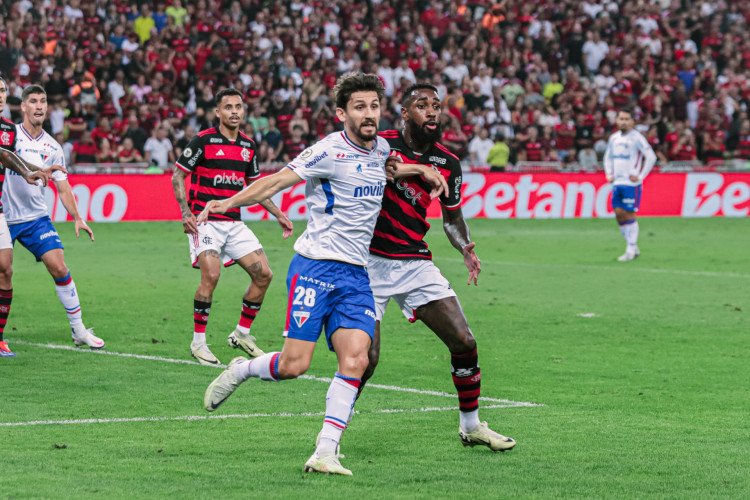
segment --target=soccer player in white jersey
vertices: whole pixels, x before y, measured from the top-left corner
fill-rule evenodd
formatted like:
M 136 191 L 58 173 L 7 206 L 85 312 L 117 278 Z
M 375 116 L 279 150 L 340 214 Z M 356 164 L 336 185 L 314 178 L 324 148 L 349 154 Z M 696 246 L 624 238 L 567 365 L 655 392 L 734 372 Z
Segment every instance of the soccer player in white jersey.
M 7 172 L 12 171 L 24 178 L 26 182 L 33 184 L 39 179 L 45 187 L 49 179 L 51 171 L 60 169 L 64 170 L 63 165 L 57 165 L 44 170 L 38 170 L 37 166 L 24 161 L 15 154 L 16 138 L 16 127 L 14 123 L 0 116 L 0 197 Z M 12 278 L 13 245 L 1 200 L 0 202 L 0 357 L 16 357 L 4 339 L 4 332 L 7 322 L 13 297 Z M 7 84 L 0 76 L 0 113 L 3 111 L 7 96 Z
M 368 350 L 372 341 L 375 324 L 374 302 L 366 269 L 369 245 L 381 205 L 386 179 L 385 165 L 390 152 L 387 141 L 377 136 L 381 99 L 385 93 L 381 81 L 373 74 L 348 74 L 340 78 L 335 87 L 336 115 L 344 125 L 344 132 L 335 132 L 301 153 L 283 170 L 258 181 L 238 194 L 223 201 L 209 201 L 197 220 L 199 224 L 208 220 L 208 214 L 223 213 L 233 207 L 255 204 L 302 180 L 307 181 L 305 191 L 309 217 L 306 230 L 295 243 L 295 252 L 287 276 L 289 299 L 282 352 L 271 352 L 250 360 L 240 357 L 233 360 L 225 371 L 209 385 L 203 398 L 207 411 L 214 411 L 250 376 L 272 381 L 297 378 L 308 370 L 320 332 L 324 327 L 328 347 L 337 355 L 338 369 L 327 393 L 324 423 L 315 451 L 305 465 L 305 471 L 333 474 L 351 475 L 351 471 L 341 465 L 335 451 L 353 407 L 361 378 L 368 364 Z M 419 171 L 430 177 L 434 197 L 447 188 L 443 178 L 428 168 L 421 167 Z
M 607 181 L 613 184 L 612 195 L 612 206 L 622 235 L 626 241 L 626 252 L 618 258 L 618 261 L 632 261 L 641 254 L 637 244 L 639 229 L 639 224 L 635 217 L 641 203 L 643 181 L 653 167 L 656 161 L 656 155 L 645 137 L 634 128 L 634 121 L 631 111 L 627 108 L 620 110 L 615 121 L 619 130 L 610 136 L 604 157 L 604 165 Z
M 72 331 L 73 342 L 77 346 L 87 346 L 93 349 L 105 348 L 105 342 L 93 334 L 93 329 L 88 329 L 83 325 L 79 295 L 69 270 L 65 263 L 61 240 L 49 217 L 43 187 L 26 183 L 19 175 L 10 174 L 2 194 L 2 200 L 13 243 L 18 241 L 32 253 L 38 261 L 43 262 L 54 281 L 58 297 L 67 314 Z M 28 162 L 41 161 L 43 166 L 64 165 L 63 147 L 41 128 L 48 110 L 46 91 L 39 85 L 30 85 L 23 90 L 21 107 L 24 121 L 16 126 L 17 133 L 16 152 Z M 89 234 L 91 241 L 95 241 L 93 232 L 80 215 L 66 173 L 56 170 L 51 177 L 57 189 L 60 200 L 75 222 L 75 231 L 77 238 L 82 230 Z

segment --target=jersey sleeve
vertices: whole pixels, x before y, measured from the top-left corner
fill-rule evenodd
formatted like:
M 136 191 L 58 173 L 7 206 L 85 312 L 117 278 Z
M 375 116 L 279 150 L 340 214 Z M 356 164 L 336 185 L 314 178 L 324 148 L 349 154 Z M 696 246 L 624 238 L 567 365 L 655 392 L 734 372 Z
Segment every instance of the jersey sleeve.
M 179 159 L 177 160 L 175 165 L 182 170 L 189 173 L 193 171 L 196 165 L 200 164 L 204 158 L 205 150 L 202 138 L 199 136 L 195 136 L 184 149 Z
M 329 140 L 324 139 L 302 151 L 298 156 L 286 166 L 291 169 L 303 180 L 315 178 L 327 178 L 332 176 L 335 171 L 335 155 L 328 152 L 334 150 Z
M 67 168 L 62 147 L 61 145 L 52 157 L 50 163 L 49 161 L 49 166 L 60 165 Z M 53 171 L 51 177 L 53 181 L 63 181 L 68 179 L 67 174 L 61 171 Z
M 455 209 L 460 207 L 461 201 L 462 173 L 460 162 L 452 159 L 449 161 L 450 173 L 446 180 L 448 185 L 448 192 L 441 195 L 440 199 L 442 204 L 448 209 Z
M 260 178 L 260 169 L 257 157 L 258 157 L 258 152 L 255 145 L 251 151 L 252 156 L 247 168 L 246 173 L 246 178 L 254 180 Z

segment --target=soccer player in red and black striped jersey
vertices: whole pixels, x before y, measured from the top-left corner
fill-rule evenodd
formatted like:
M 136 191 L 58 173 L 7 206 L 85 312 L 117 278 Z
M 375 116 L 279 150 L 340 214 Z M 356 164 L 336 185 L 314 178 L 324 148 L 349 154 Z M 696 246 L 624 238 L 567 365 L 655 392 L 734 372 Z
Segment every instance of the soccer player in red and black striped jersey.
M 388 183 L 384 193 L 382 206 L 371 243 L 368 271 L 376 305 L 376 328 L 374 340 L 369 353 L 370 365 L 363 378 L 363 382 L 372 375 L 379 359 L 380 323 L 389 300 L 393 297 L 409 321 L 421 320 L 445 343 L 451 354 L 451 373 L 458 393 L 460 416 L 459 436 L 464 446 L 486 445 L 494 451 L 504 451 L 512 448 L 516 442 L 491 430 L 478 416 L 478 403 L 481 375 L 478 363 L 477 345 L 455 293 L 433 262 L 424 237 L 430 226 L 426 220 L 427 208 L 431 202 L 429 185 L 421 177 L 411 176 Z M 476 285 L 481 266 L 461 210 L 462 169 L 459 159 L 439 142 L 441 135 L 441 100 L 436 87 L 426 84 L 415 84 L 403 91 L 401 115 L 405 125 L 402 131 L 392 130 L 380 133 L 391 146 L 391 155 L 396 155 L 400 163 L 418 163 L 428 165 L 446 178 L 449 189 L 440 199 L 445 233 L 454 247 L 461 252 L 469 273 L 469 281 Z
M 219 91 L 215 98 L 219 126 L 202 131 L 187 144 L 174 169 L 173 188 L 182 213 L 183 230 L 188 236 L 193 266 L 201 270 L 201 281 L 194 297 L 194 330 L 191 353 L 201 364 L 218 365 L 219 361 L 208 348 L 205 333 L 214 291 L 219 279 L 222 267 L 237 263 L 250 275 L 251 282 L 243 297 L 242 308 L 238 325 L 228 338 L 229 346 L 241 349 L 253 358 L 263 354 L 249 334 L 250 328 L 259 310 L 272 278 L 272 273 L 266 256 L 260 243 L 254 234 L 241 220 L 239 208 L 229 210 L 224 214 L 211 214 L 208 224 L 197 226 L 196 218 L 210 200 L 223 200 L 237 193 L 260 177 L 255 142 L 240 132 L 239 127 L 244 121 L 244 105 L 241 93 L 233 88 Z M 293 224 L 270 199 L 259 204 L 277 218 L 283 230 L 284 239 L 292 234 Z M 190 190 L 186 193 L 185 180 L 190 176 Z
M 0 357 L 15 357 L 4 338 L 4 329 L 7 323 L 13 295 L 12 290 L 12 278 L 13 244 L 2 205 L 0 200 Z M 52 170 L 65 170 L 60 167 L 47 170 L 38 170 L 38 167 L 23 160 L 14 153 L 16 146 L 16 124 L 0 116 L 0 198 L 5 178 L 6 169 L 10 169 L 22 176 L 31 184 L 35 184 L 37 180 L 42 180 L 43 186 L 47 185 Z M 4 79 L 0 78 L 0 112 L 2 112 L 6 103 L 8 88 Z

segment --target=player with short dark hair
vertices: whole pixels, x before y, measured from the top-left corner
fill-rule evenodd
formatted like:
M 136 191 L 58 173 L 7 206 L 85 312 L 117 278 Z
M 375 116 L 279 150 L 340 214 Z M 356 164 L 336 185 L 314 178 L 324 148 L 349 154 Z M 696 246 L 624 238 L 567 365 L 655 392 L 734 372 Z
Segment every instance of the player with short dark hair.
M 211 215 L 207 224 L 197 226 L 196 218 L 211 200 L 224 199 L 240 191 L 260 178 L 255 141 L 240 132 L 239 128 L 244 122 L 244 108 L 243 95 L 234 88 L 220 90 L 216 95 L 216 115 L 220 125 L 200 132 L 189 142 L 176 162 L 172 179 L 174 192 L 182 213 L 183 228 L 188 237 L 192 266 L 200 269 L 201 280 L 194 297 L 194 331 L 190 349 L 192 356 L 204 365 L 219 365 L 219 361 L 209 348 L 206 339 L 206 328 L 212 303 L 212 298 L 223 267 L 238 263 L 252 279 L 242 299 L 242 309 L 237 327 L 228 337 L 228 344 L 254 357 L 264 353 L 255 345 L 255 338 L 248 333 L 259 311 L 273 276 L 265 253 L 257 237 L 241 220 L 239 207 L 223 213 Z M 286 239 L 292 234 L 293 224 L 271 200 L 264 200 L 260 204 L 277 218 L 283 230 L 283 235 Z M 190 192 L 186 194 L 185 179 L 190 176 Z
M 87 329 L 83 324 L 79 294 L 64 259 L 64 248 L 57 232 L 50 219 L 43 186 L 31 185 L 19 175 L 12 174 L 7 177 L 6 187 L 2 194 L 2 203 L 13 243 L 17 240 L 33 254 L 37 261 L 43 262 L 54 281 L 58 297 L 66 312 L 71 328 L 72 339 L 76 346 L 87 346 L 93 349 L 103 349 L 106 342 L 93 334 L 93 328 Z M 53 170 L 51 177 L 56 187 L 59 199 L 74 221 L 76 237 L 82 229 L 94 240 L 93 232 L 80 214 L 64 168 L 64 156 L 62 146 L 42 128 L 48 107 L 46 91 L 39 85 L 30 85 L 23 89 L 21 107 L 23 114 L 23 122 L 15 126 L 16 133 L 15 150 L 27 162 L 32 163 L 41 160 L 43 166 Z
M 305 471 L 347 475 L 353 474 L 341 465 L 335 451 L 352 411 L 360 381 L 368 363 L 368 354 L 375 326 L 375 308 L 366 269 L 369 244 L 381 204 L 386 178 L 385 168 L 390 149 L 387 142 L 376 134 L 384 88 L 376 75 L 350 74 L 340 77 L 334 89 L 337 104 L 336 115 L 345 127 L 343 131 L 333 133 L 301 153 L 285 169 L 263 179 L 227 200 L 208 202 L 198 221 L 202 223 L 215 214 L 222 214 L 235 207 L 257 203 L 301 181 L 306 181 L 305 197 L 310 217 L 305 231 L 295 243 L 296 254 L 292 259 L 287 278 L 289 297 L 283 350 L 250 360 L 240 357 L 233 360 L 225 371 L 209 385 L 203 398 L 207 411 L 214 411 L 250 376 L 272 381 L 297 378 L 309 368 L 318 338 L 323 328 L 329 348 L 337 355 L 338 368 L 326 396 L 326 412 L 322 430 L 315 451 L 305 465 Z M 419 172 L 423 172 L 444 189 L 444 181 L 432 171 L 420 166 Z
M 480 422 L 478 415 L 478 400 L 480 395 L 481 373 L 478 362 L 477 345 L 455 292 L 432 261 L 431 253 L 424 238 L 430 226 L 425 219 L 430 201 L 427 182 L 417 176 L 410 176 L 387 184 L 383 200 L 383 209 L 378 217 L 370 250 L 368 270 L 375 299 L 377 320 L 373 344 L 369 352 L 369 366 L 363 377 L 363 383 L 372 376 L 379 359 L 380 325 L 389 300 L 394 299 L 410 322 L 420 320 L 444 342 L 451 354 L 451 374 L 458 394 L 460 415 L 459 437 L 464 446 L 484 445 L 495 451 L 504 451 L 515 447 L 515 441 L 489 429 L 486 422 Z M 469 275 L 468 283 L 476 283 L 482 267 L 461 210 L 462 169 L 459 159 L 439 142 L 441 135 L 441 100 L 436 87 L 428 84 L 415 84 L 403 91 L 401 115 L 404 123 L 403 131 L 389 130 L 381 133 L 401 163 L 427 165 L 445 178 L 449 188 L 440 198 L 445 233 L 453 246 L 462 253 Z
M 13 245 L 1 200 L 0 202 L 0 357 L 16 357 L 4 339 L 4 329 L 7 323 L 13 295 L 12 290 L 12 277 Z M 21 159 L 15 154 L 16 138 L 16 127 L 14 123 L 0 116 L 0 198 L 6 174 L 10 170 L 25 178 L 27 183 L 36 184 L 36 180 L 41 180 L 43 185 L 47 185 L 51 170 L 33 170 L 39 168 Z M 3 110 L 7 99 L 8 87 L 4 79 L 0 76 L 0 114 Z M 60 166 L 54 170 L 64 167 Z
M 639 256 L 641 252 L 637 244 L 639 230 L 639 226 L 636 215 L 640 205 L 642 194 L 642 183 L 655 164 L 657 158 L 651 146 L 643 135 L 633 128 L 635 124 L 630 108 L 625 107 L 619 111 L 616 120 L 618 131 L 611 135 L 608 141 L 603 161 L 607 182 L 612 183 L 612 206 L 622 235 L 626 242 L 626 252 L 616 260 L 623 262 L 633 260 Z

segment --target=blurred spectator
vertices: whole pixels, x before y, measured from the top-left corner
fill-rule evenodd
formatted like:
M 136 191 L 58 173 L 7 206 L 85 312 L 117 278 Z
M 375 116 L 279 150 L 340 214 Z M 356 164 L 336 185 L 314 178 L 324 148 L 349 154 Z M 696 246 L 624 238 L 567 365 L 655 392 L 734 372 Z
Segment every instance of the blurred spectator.
M 97 156 L 100 152 L 96 144 L 92 141 L 90 132 L 84 131 L 81 136 L 80 140 L 74 144 L 71 156 L 71 164 L 75 165 L 79 163 L 95 163 L 97 160 Z
M 167 129 L 163 126 L 158 126 L 153 129 L 152 134 L 145 143 L 144 148 L 144 160 L 151 165 L 166 169 L 173 165 L 175 160 L 172 143 L 167 137 Z
M 474 136 L 469 143 L 468 149 L 469 153 L 469 160 L 475 164 L 487 164 L 488 155 L 494 144 L 494 143 L 489 137 L 488 129 L 477 126 L 475 128 Z
M 117 162 L 122 163 L 139 163 L 143 162 L 143 158 L 141 154 L 134 146 L 132 139 L 126 136 L 117 150 Z
M 488 157 L 487 160 L 491 168 L 491 172 L 503 172 L 508 164 L 510 155 L 510 149 L 505 141 L 505 137 L 503 133 L 497 133 L 494 144 L 488 153 Z
M 131 116 L 127 120 L 128 126 L 123 135 L 123 139 L 130 139 L 132 148 L 136 149 L 140 154 L 149 136 L 145 130 L 139 126 L 139 121 L 137 117 Z

